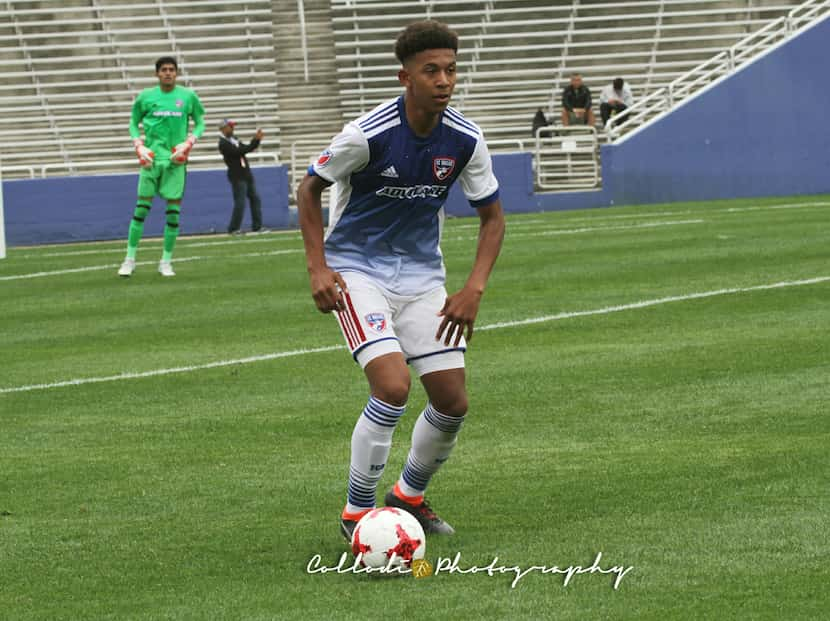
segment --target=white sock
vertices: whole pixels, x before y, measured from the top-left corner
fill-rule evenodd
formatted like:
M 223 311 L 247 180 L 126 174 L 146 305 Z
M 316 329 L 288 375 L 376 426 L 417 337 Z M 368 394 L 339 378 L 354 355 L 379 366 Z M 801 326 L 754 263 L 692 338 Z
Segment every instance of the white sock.
M 405 406 L 396 407 L 371 396 L 368 402 L 357 422 L 352 435 L 351 446 L 351 455 L 346 513 L 359 513 L 375 507 L 377 484 L 383 473 L 390 450 L 393 433 L 398 421 L 405 411 Z
M 412 435 L 412 445 L 407 460 L 397 484 L 398 489 L 406 496 L 415 497 L 422 496 L 431 478 L 448 458 L 457 440 L 457 436 L 464 418 L 445 415 L 438 411 L 429 403 L 416 421 Z

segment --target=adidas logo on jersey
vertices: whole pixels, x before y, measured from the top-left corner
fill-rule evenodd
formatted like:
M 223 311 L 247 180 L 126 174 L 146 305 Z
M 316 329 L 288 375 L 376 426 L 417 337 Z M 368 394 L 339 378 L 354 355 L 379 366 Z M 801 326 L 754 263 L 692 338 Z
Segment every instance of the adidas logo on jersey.
M 392 178 L 400 178 L 393 164 L 385 169 L 380 173 L 380 177 L 381 176 Z

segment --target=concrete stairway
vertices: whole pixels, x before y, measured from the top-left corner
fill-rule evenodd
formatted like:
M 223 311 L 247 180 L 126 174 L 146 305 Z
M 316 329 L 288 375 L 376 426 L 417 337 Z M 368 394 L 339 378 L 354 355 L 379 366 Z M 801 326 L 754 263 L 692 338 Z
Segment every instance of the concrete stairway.
M 307 167 L 308 160 L 326 146 L 330 138 L 342 128 L 343 120 L 336 74 L 334 41 L 329 0 L 303 0 L 308 58 L 308 73 L 306 78 L 303 54 L 303 39 L 298 3 L 294 0 L 276 0 L 272 2 L 276 67 L 279 84 L 281 135 L 281 161 L 290 166 L 292 145 L 296 143 L 297 176 Z

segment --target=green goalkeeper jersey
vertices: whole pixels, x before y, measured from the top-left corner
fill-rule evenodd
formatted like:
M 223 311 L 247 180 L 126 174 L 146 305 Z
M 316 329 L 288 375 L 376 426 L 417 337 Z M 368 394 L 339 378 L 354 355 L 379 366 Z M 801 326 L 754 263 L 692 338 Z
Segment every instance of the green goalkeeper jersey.
M 140 138 L 141 134 L 139 123 L 143 126 L 145 145 L 154 152 L 156 161 L 169 161 L 173 147 L 187 140 L 190 117 L 194 121 L 193 135 L 197 138 L 201 137 L 205 127 L 203 118 L 204 109 L 196 93 L 189 89 L 177 86 L 167 93 L 158 86 L 141 91 L 133 104 L 130 126 L 130 134 L 133 139 Z

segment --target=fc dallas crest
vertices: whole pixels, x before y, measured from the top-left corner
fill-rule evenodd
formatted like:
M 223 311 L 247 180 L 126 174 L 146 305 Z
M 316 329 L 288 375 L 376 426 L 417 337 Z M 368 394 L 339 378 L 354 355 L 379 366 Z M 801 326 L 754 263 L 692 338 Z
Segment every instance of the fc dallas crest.
M 445 156 L 433 157 L 433 173 L 438 181 L 443 181 L 449 177 L 454 170 L 456 161 L 454 157 Z
M 379 333 L 384 331 L 386 327 L 386 319 L 383 313 L 370 313 L 365 316 L 367 324 L 374 330 Z

